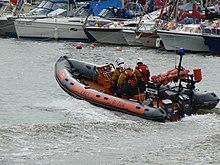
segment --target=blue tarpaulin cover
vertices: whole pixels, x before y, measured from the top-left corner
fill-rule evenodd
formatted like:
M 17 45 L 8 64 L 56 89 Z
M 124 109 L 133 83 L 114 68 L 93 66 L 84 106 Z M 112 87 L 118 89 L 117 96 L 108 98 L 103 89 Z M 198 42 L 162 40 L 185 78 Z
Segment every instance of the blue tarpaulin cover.
M 104 0 L 106 1 L 98 2 L 94 2 L 96 1 L 92 2 L 91 0 L 91 6 L 94 13 L 94 15 L 98 15 L 101 11 L 103 8 L 114 7 L 122 8 L 120 7 L 122 7 L 122 3 L 121 0 Z

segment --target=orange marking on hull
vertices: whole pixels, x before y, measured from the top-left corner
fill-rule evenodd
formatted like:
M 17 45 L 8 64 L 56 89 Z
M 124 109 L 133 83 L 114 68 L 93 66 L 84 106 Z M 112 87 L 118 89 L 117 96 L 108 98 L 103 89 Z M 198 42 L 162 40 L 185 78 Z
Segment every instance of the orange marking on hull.
M 115 96 L 113 96 L 100 92 L 96 91 L 96 89 L 88 88 L 90 89 L 83 88 L 86 86 L 80 84 L 79 82 L 75 82 L 75 84 L 74 85 L 70 87 L 70 92 L 71 90 L 74 94 L 75 93 L 86 100 L 90 100 L 103 104 L 117 108 L 119 108 L 128 111 L 138 114 L 143 115 L 145 111 L 145 108 L 142 106 L 138 104 L 130 102 L 127 101 L 122 99 Z M 92 82 L 94 83 L 93 85 L 96 83 Z

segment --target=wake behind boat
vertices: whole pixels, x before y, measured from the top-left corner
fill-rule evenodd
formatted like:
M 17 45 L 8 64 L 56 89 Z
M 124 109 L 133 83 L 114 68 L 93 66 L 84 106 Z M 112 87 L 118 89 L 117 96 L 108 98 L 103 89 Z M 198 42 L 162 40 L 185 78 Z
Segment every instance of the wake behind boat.
M 167 120 L 174 121 L 180 120 L 185 114 L 190 115 L 195 114 L 200 109 L 211 109 L 215 108 L 219 101 L 218 96 L 214 93 L 199 91 L 194 85 L 202 80 L 201 71 L 197 67 L 194 71 L 194 74 L 189 74 L 189 70 L 185 69 L 180 65 L 182 60 L 181 57 L 179 66 L 167 72 L 164 72 L 156 76 L 151 77 L 152 81 L 147 84 L 146 91 L 147 92 L 135 94 L 132 98 L 121 98 L 117 97 L 109 92 L 109 88 L 111 85 L 110 79 L 114 70 L 114 64 L 108 63 L 101 65 L 92 64 L 87 62 L 77 60 L 66 56 L 61 56 L 55 64 L 55 77 L 58 83 L 65 92 L 76 98 L 85 100 L 95 105 L 103 107 L 112 110 L 114 110 L 138 116 L 147 119 L 157 121 L 163 121 Z M 173 81 L 176 85 L 172 85 Z

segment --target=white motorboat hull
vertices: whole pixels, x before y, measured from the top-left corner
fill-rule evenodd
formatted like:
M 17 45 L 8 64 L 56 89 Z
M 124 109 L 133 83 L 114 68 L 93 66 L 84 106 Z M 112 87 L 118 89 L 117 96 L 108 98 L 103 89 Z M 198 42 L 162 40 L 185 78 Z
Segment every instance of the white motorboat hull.
M 45 39 L 66 40 L 88 40 L 88 39 L 84 32 L 83 27 L 83 22 L 77 21 L 72 21 L 71 23 L 71 19 L 67 18 L 46 18 L 44 19 L 17 19 L 15 22 L 15 27 L 17 34 L 18 38 L 40 39 Z
M 139 39 L 137 37 L 136 39 L 136 34 L 134 30 L 122 30 L 123 34 L 124 37 L 128 45 L 133 46 L 143 46 L 143 45 Z
M 200 33 L 181 32 L 172 31 L 158 30 L 157 33 L 161 39 L 166 50 L 169 51 L 175 51 L 181 49 L 179 48 L 183 48 L 187 51 L 196 52 L 209 52 L 209 49 L 207 45 L 205 44 L 204 39 Z
M 123 35 L 122 29 L 120 28 L 102 28 L 90 27 L 86 27 L 85 29 L 94 39 L 100 43 L 108 44 L 112 44 L 127 45 L 127 43 Z
M 144 47 L 149 48 L 160 48 L 161 46 L 161 40 L 157 34 L 148 32 L 137 32 L 136 34 L 139 39 L 143 45 Z

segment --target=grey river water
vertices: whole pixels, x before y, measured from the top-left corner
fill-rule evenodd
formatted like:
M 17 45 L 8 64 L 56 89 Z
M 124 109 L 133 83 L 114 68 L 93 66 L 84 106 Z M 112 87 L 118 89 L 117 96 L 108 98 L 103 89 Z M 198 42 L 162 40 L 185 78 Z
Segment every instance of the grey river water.
M 176 122 L 159 123 L 120 113 L 111 111 L 94 106 L 82 100 L 78 100 L 67 95 L 59 86 L 54 77 L 54 64 L 59 57 L 64 55 L 94 63 L 101 64 L 114 61 L 118 56 L 123 57 L 130 66 L 134 66 L 135 61 L 138 56 L 142 57 L 149 67 L 152 75 L 171 69 L 178 64 L 178 58 L 174 53 L 170 53 L 163 51 L 149 50 L 138 47 L 123 47 L 121 52 L 114 51 L 116 46 L 98 45 L 93 49 L 88 48 L 88 44 L 84 44 L 81 50 L 75 48 L 76 43 L 72 42 L 47 42 L 29 41 L 14 39 L 0 39 L 0 157 L 0 164 L 6 165 L 17 164 L 47 164 L 102 165 L 106 164 L 111 165 L 121 164 L 125 165 L 160 164 L 170 165 L 172 164 L 205 165 L 210 164 L 215 165 L 220 164 L 220 115 L 212 114 L 189 116 L 180 121 Z M 187 54 L 183 59 L 183 66 L 191 70 L 195 67 L 199 67 L 202 69 L 203 79 L 198 85 L 199 90 L 206 90 L 215 92 L 220 97 L 220 66 L 220 57 L 201 54 Z

